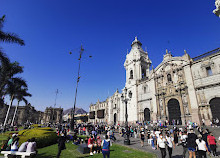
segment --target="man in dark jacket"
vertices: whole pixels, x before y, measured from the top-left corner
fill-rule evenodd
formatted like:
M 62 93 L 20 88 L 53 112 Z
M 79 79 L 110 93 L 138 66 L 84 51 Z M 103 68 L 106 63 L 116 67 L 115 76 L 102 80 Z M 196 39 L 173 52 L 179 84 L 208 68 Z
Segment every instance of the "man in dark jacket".
M 189 158 L 196 158 L 196 157 L 195 153 L 197 144 L 196 143 L 197 135 L 195 134 L 193 129 L 190 129 L 190 132 L 188 133 L 187 144 L 188 149 L 189 153 Z
M 66 139 L 66 138 L 62 132 L 60 139 L 59 137 L 58 142 L 58 151 L 57 158 L 59 158 L 62 150 L 66 149 L 65 143 Z

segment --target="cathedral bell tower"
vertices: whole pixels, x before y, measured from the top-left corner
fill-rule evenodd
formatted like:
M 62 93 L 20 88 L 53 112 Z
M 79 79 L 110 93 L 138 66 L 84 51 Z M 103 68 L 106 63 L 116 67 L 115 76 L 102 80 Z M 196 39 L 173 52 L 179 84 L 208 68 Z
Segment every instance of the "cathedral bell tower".
M 126 86 L 128 82 L 130 84 L 135 84 L 135 81 L 138 80 L 144 79 L 149 77 L 150 68 L 151 64 L 151 60 L 149 59 L 147 51 L 145 52 L 142 48 L 142 44 L 135 36 L 135 40 L 132 43 L 130 52 L 127 54 L 124 66 L 126 70 Z
M 126 70 L 126 82 L 125 86 L 127 90 L 128 94 L 132 94 L 131 97 L 130 97 L 127 105 L 128 109 L 128 120 L 129 124 L 134 123 L 137 121 L 138 121 L 138 113 L 139 115 L 138 106 L 138 92 L 137 87 L 138 89 L 137 81 L 140 80 L 145 79 L 149 77 L 151 61 L 150 60 L 148 57 L 148 53 L 143 50 L 141 42 L 135 36 L 135 40 L 132 43 L 130 52 L 126 55 L 126 59 L 124 65 L 124 66 Z M 125 90 L 124 88 L 123 91 Z

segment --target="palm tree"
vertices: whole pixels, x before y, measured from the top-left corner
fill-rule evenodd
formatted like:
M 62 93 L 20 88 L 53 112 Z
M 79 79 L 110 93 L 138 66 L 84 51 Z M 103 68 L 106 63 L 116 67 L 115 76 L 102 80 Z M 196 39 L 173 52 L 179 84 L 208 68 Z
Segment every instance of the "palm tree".
M 15 99 L 17 94 L 18 94 L 19 90 L 24 89 L 22 88 L 27 88 L 27 86 L 26 81 L 21 78 L 17 77 L 13 78 L 12 78 L 8 81 L 7 85 L 5 93 L 6 91 L 6 95 L 7 93 L 10 97 L 10 105 L 9 105 L 7 113 L 5 119 L 3 127 L 4 125 L 4 129 L 5 128 L 7 121 L 10 109 L 14 100 Z
M 13 33 L 5 32 L 2 31 L 3 26 L 5 21 L 5 15 L 3 15 L 0 19 L 0 41 L 5 42 L 13 43 L 17 43 L 21 45 L 25 45 L 24 41 L 23 40 L 19 38 L 19 36 Z
M 2 60 L 3 59 L 0 66 L 0 98 L 2 98 L 5 93 L 5 88 L 7 87 L 7 83 L 8 84 L 10 79 L 13 78 L 14 75 L 18 74 L 23 72 L 23 67 L 18 64 L 20 63 L 16 62 L 10 63 L 10 61 L 6 56 L 2 56 Z
M 22 68 L 17 62 L 11 63 L 10 62 L 9 58 L 5 55 L 0 46 L 0 102 L 4 100 L 2 99 L 3 93 L 3 89 L 5 88 L 7 80 L 12 77 L 17 73 L 19 73 L 23 72 Z M 19 36 L 13 33 L 5 32 L 2 30 L 4 25 L 5 19 L 6 16 L 4 14 L 0 19 L 0 42 L 15 43 L 16 43 L 23 46 L 25 44 L 23 40 L 19 38 Z
M 17 100 L 18 101 L 14 114 L 11 125 L 13 126 L 14 124 L 15 117 L 17 112 L 17 108 L 18 108 L 20 102 L 23 101 L 24 101 L 27 106 L 28 102 L 25 97 L 29 96 L 30 98 L 32 95 L 26 91 L 29 89 L 25 88 L 20 88 L 22 89 L 19 89 L 16 93 L 15 97 Z

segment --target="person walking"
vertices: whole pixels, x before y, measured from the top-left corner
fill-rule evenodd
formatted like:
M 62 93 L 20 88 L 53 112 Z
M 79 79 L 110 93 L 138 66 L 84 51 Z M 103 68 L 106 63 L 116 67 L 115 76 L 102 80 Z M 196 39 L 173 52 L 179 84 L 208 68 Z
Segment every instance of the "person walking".
M 207 158 L 206 153 L 207 150 L 208 152 L 208 149 L 206 145 L 206 142 L 202 139 L 202 135 L 198 135 L 198 139 L 196 139 L 197 148 L 198 154 L 198 158 Z
M 62 150 L 66 149 L 65 143 L 66 139 L 66 138 L 63 133 L 62 133 L 60 137 L 59 139 L 58 137 L 58 151 L 57 158 L 59 158 L 62 151 Z
M 169 158 L 173 157 L 172 156 L 172 152 L 174 148 L 175 150 L 175 147 L 174 138 L 167 133 L 166 139 L 167 143 L 167 147 L 169 155 Z
M 213 133 L 209 132 L 211 133 L 207 136 L 208 145 L 210 146 L 211 151 L 214 157 L 215 155 L 217 158 L 216 148 L 216 140 L 214 136 L 213 137 Z
M 160 133 L 158 138 L 157 141 L 157 149 L 160 148 L 161 153 L 161 157 L 164 158 L 166 157 L 166 146 L 165 142 L 166 144 L 166 140 L 163 136 L 162 133 Z
M 140 132 L 141 143 L 141 147 L 145 146 L 144 145 L 145 135 L 144 128 L 142 128 Z
M 186 158 L 187 146 L 187 136 L 188 138 L 186 131 L 184 131 L 180 139 L 181 140 L 181 144 L 183 148 L 183 158 Z
M 178 134 L 176 130 L 175 130 L 173 134 L 174 138 L 174 143 L 178 145 Z
M 193 129 L 190 129 L 190 132 L 188 133 L 187 144 L 188 149 L 189 153 L 189 158 L 196 158 L 196 154 L 195 153 L 197 144 L 196 143 L 197 135 L 195 134 Z
M 108 136 L 109 135 L 105 135 L 105 138 L 102 142 L 102 150 L 103 158 L 106 158 L 107 155 L 107 158 L 111 157 L 110 156 L 110 146 L 112 145 L 110 140 Z

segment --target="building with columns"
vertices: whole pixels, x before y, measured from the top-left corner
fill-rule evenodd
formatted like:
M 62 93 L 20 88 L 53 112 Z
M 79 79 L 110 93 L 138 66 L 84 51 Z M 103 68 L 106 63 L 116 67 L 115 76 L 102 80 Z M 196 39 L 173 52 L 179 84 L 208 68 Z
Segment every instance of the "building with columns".
M 212 119 L 220 119 L 218 115 L 220 111 L 220 47 L 214 50 L 193 58 L 185 51 L 184 51 L 182 56 L 173 57 L 171 53 L 166 50 L 162 62 L 155 68 L 151 67 L 152 61 L 148 58 L 148 53 L 142 49 L 142 44 L 137 38 L 132 42 L 130 51 L 126 56 L 124 65 L 126 72 L 126 79 L 125 88 L 123 88 L 121 93 L 117 90 L 114 94 L 101 103 L 99 101 L 95 104 L 90 104 L 90 109 L 89 122 L 97 123 L 105 121 L 110 124 L 123 124 L 125 121 L 125 104 L 121 98 L 121 94 L 125 94 L 125 89 L 127 89 L 127 94 L 132 95 L 128 100 L 127 108 L 128 114 L 128 120 L 129 124 L 146 121 L 166 120 L 179 122 L 179 124 L 184 124 L 188 121 L 197 122 L 199 125 L 203 119 L 208 125 Z M 100 110 L 103 110 L 104 116 L 100 117 Z M 100 106 L 101 104 L 106 106 Z

